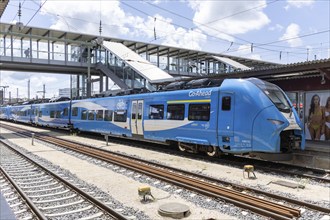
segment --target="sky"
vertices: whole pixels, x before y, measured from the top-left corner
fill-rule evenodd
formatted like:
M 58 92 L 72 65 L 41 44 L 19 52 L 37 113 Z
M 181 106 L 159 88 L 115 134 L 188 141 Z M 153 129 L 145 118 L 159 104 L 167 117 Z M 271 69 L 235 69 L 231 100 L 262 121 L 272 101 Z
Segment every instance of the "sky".
M 10 0 L 8 5 L 0 21 L 4 23 L 15 23 L 19 21 L 28 26 L 48 28 L 95 35 L 99 35 L 100 20 L 102 24 L 102 36 L 124 39 L 210 52 L 243 57 L 283 64 L 302 62 L 309 60 L 330 58 L 330 0 L 324 0 L 202 0 L 147 0 L 143 1 L 133 0 L 86 0 L 82 1 L 50 0 Z M 64 75 L 4 71 L 0 71 L 0 86 L 9 86 L 6 90 L 6 96 L 17 97 L 17 89 L 19 98 L 27 97 L 27 81 L 31 81 L 31 97 L 40 96 L 44 83 L 46 87 L 46 97 L 53 97 L 58 95 L 58 88 L 70 88 L 69 77 Z M 19 3 L 21 6 L 21 17 L 18 16 Z

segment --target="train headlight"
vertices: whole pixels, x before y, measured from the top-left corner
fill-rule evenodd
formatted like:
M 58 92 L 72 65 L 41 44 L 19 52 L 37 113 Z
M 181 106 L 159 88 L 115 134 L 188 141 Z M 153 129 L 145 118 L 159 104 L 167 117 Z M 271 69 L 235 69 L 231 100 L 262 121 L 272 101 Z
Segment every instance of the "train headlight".
M 285 123 L 284 122 L 279 120 L 273 119 L 266 119 L 269 121 L 273 124 L 277 125 L 281 125 Z

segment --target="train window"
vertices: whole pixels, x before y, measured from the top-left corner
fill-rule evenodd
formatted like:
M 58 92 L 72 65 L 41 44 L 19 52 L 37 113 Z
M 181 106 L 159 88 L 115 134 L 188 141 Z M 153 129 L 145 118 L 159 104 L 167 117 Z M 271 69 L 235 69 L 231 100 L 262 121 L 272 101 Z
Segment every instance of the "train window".
M 172 120 L 183 120 L 184 118 L 184 114 L 185 108 L 184 104 L 171 104 L 173 105 L 168 105 L 167 110 L 167 119 Z
M 138 103 L 138 120 L 141 120 L 142 118 L 142 111 L 143 107 L 142 103 Z
M 164 105 L 150 105 L 149 110 L 149 119 L 163 119 L 164 117 Z
M 63 111 L 63 116 L 68 116 L 69 108 L 65 108 Z
M 104 119 L 106 121 L 112 121 L 112 115 L 113 111 L 111 110 L 105 110 Z
M 39 113 L 39 117 L 42 117 L 42 110 L 40 110 Z
M 94 111 L 89 111 L 88 114 L 88 120 L 94 120 L 95 116 Z
M 81 114 L 81 119 L 83 120 L 87 120 L 87 110 L 83 110 Z
M 191 104 L 189 105 L 188 120 L 195 121 L 209 121 L 210 117 L 210 104 Z
M 78 107 L 73 107 L 72 110 L 72 116 L 78 116 Z
M 226 96 L 222 98 L 222 110 L 225 111 L 230 111 L 231 109 L 231 98 L 230 96 Z
M 103 120 L 103 110 L 97 110 L 96 116 L 96 120 L 101 121 Z
M 56 111 L 56 118 L 61 118 L 61 111 Z
M 114 121 L 119 122 L 126 122 L 127 118 L 127 111 L 125 110 L 118 110 L 114 112 Z
M 132 108 L 132 114 L 131 119 L 135 120 L 136 118 L 136 103 L 133 103 Z
M 54 118 L 55 114 L 55 111 L 50 111 L 50 118 Z

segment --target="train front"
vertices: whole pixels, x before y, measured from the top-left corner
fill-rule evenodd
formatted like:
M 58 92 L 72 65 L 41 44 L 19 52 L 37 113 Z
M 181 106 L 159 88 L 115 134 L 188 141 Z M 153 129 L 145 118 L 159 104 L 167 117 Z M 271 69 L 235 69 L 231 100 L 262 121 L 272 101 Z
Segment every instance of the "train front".
M 258 87 L 263 93 L 265 98 L 261 104 L 265 107 L 257 116 L 253 125 L 253 151 L 257 151 L 270 152 L 268 153 L 259 153 L 258 156 L 268 160 L 288 160 L 292 159 L 292 154 L 293 150 L 304 150 L 305 146 L 305 137 L 303 129 L 303 125 L 295 109 L 286 95 L 279 87 L 271 83 L 256 79 L 248 80 Z

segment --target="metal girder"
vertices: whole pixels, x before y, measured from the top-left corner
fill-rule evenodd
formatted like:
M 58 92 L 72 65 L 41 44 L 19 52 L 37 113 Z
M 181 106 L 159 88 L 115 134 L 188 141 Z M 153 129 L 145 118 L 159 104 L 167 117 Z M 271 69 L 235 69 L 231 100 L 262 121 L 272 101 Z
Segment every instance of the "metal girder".
M 9 0 L 1 0 L 0 3 L 0 17 L 1 17 L 5 10 L 9 2 Z

